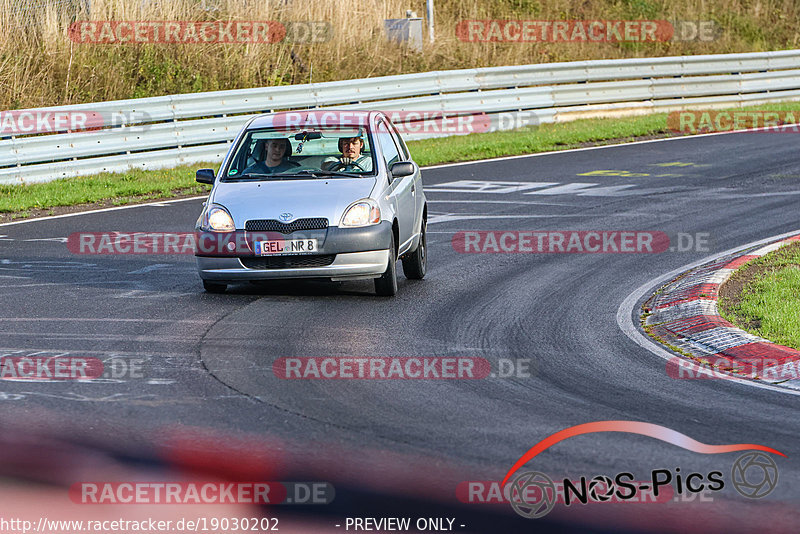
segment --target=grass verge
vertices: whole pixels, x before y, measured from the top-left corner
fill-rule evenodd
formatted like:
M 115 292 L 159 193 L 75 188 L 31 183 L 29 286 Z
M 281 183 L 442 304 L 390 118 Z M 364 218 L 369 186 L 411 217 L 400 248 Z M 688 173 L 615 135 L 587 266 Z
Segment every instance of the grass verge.
M 9 221 L 14 219 L 57 214 L 76 211 L 138 203 L 158 199 L 176 198 L 207 193 L 211 187 L 194 182 L 195 169 L 204 167 L 193 165 L 155 171 L 133 170 L 123 173 L 107 173 L 61 180 L 38 184 L 22 185 L 0 185 L 0 221 Z
M 431 139 L 410 142 L 409 147 L 416 162 L 422 166 L 451 162 L 468 161 L 646 139 L 674 136 L 667 126 L 667 114 L 652 114 L 634 117 L 585 119 L 553 124 L 544 124 L 534 128 Z M 210 187 L 194 182 L 194 170 L 205 167 L 217 167 L 218 163 L 199 163 L 155 171 L 133 170 L 122 173 L 105 173 L 38 184 L 22 185 L 0 185 L 0 222 L 23 218 L 135 203 L 156 199 L 173 198 L 204 194 Z M 757 110 L 786 111 L 800 110 L 800 102 L 760 105 Z
M 783 247 L 761 258 L 751 261 L 733 275 L 721 288 L 720 309 L 721 315 L 734 324 L 752 333 L 779 344 L 800 349 L 800 242 Z

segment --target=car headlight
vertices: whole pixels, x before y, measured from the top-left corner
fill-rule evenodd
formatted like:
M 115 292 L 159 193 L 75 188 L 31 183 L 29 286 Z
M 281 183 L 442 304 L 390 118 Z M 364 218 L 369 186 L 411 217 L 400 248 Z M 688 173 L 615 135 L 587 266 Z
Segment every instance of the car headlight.
M 354 203 L 346 209 L 342 218 L 340 226 L 347 227 L 358 227 L 371 225 L 380 223 L 381 219 L 381 214 L 378 205 L 373 201 L 369 199 L 364 199 Z
M 233 232 L 235 229 L 234 221 L 226 209 L 221 206 L 216 205 L 212 205 L 207 211 L 205 218 L 206 223 L 203 229 L 215 232 Z

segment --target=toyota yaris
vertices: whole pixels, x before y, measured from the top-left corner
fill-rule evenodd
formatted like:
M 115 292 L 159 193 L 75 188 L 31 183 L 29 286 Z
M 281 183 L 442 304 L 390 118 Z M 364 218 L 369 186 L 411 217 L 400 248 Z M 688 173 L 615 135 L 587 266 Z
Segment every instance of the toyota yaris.
M 313 111 L 268 114 L 252 119 L 237 136 L 216 175 L 210 168 L 197 171 L 197 181 L 214 185 L 196 225 L 196 261 L 206 292 L 223 292 L 232 282 L 274 279 L 319 278 L 334 280 L 374 279 L 376 294 L 390 296 L 397 292 L 396 262 L 400 258 L 406 278 L 422 279 L 426 273 L 427 259 L 426 231 L 427 207 L 419 170 L 397 130 L 382 112 Z

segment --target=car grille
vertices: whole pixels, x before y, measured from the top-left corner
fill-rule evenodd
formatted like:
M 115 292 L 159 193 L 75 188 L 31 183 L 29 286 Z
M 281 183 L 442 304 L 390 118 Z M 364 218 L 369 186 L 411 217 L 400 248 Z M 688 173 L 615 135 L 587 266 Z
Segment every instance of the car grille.
M 328 218 L 302 218 L 288 223 L 284 223 L 275 219 L 267 220 L 248 220 L 245 224 L 245 230 L 251 232 L 279 232 L 285 234 L 289 234 L 296 231 L 301 231 L 325 229 L 328 227 Z
M 313 255 L 279 256 L 255 257 L 240 258 L 241 263 L 247 268 L 252 269 L 282 269 L 312 267 L 322 267 L 331 265 L 335 259 L 335 254 L 327 255 Z

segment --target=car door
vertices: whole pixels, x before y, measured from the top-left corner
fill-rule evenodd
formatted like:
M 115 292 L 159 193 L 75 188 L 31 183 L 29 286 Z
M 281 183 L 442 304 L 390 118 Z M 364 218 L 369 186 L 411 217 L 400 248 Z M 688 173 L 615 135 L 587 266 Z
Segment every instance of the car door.
M 411 193 L 414 198 L 415 212 L 414 221 L 412 225 L 412 236 L 419 230 L 425 201 L 421 173 L 419 167 L 415 165 L 416 171 L 412 177 L 412 184 Z M 389 121 L 390 131 L 395 142 L 400 151 L 400 157 L 402 161 L 408 161 L 413 163 L 408 149 L 399 134 L 395 126 Z
M 414 233 L 415 213 L 415 207 L 414 175 L 390 179 L 390 198 L 397 207 L 397 213 L 399 232 L 399 250 L 402 254 L 408 247 Z M 387 170 L 396 162 L 401 161 L 400 151 L 392 137 L 390 129 L 385 120 L 379 119 L 377 127 L 377 138 Z

